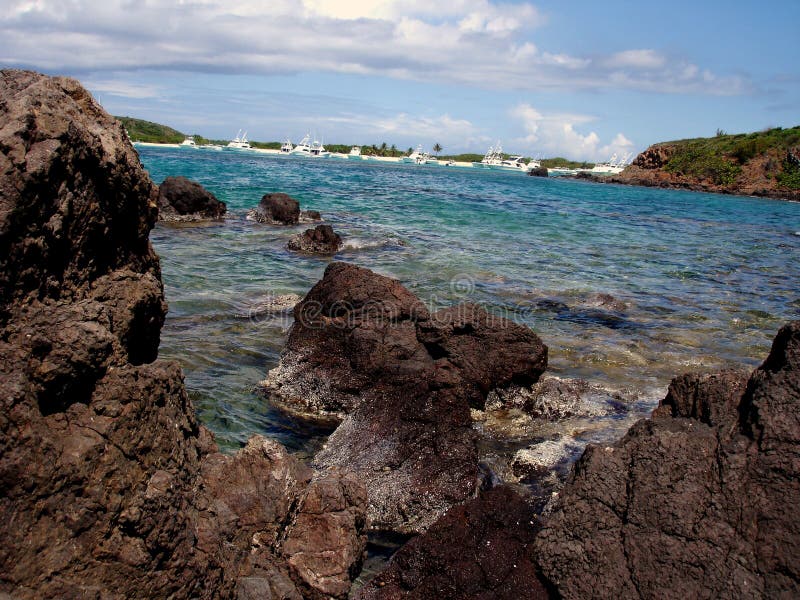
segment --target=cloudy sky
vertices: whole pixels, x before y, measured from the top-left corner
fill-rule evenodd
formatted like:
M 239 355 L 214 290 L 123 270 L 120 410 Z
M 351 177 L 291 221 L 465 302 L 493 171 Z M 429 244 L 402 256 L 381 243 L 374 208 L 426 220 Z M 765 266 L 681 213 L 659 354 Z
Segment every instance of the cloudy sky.
M 227 139 L 246 128 L 252 140 L 300 139 L 307 131 L 331 143 L 394 144 L 401 148 L 439 143 L 449 152 L 482 151 L 499 139 L 506 151 L 535 156 L 564 156 L 597 161 L 668 139 L 712 135 L 720 128 L 733 133 L 800 124 L 800 34 L 800 0 L 628 2 L 619 1 L 359 0 L 0 0 L 0 65 L 77 76 L 113 114 L 134 116 L 168 124 L 182 131 Z

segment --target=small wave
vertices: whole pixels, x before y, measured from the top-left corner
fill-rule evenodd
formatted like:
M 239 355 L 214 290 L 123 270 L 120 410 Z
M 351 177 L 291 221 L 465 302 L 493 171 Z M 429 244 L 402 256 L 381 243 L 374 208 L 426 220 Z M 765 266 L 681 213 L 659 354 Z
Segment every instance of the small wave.
M 385 238 L 373 239 L 349 237 L 344 240 L 342 251 L 358 251 L 394 247 L 407 246 L 402 240 L 395 238 Z

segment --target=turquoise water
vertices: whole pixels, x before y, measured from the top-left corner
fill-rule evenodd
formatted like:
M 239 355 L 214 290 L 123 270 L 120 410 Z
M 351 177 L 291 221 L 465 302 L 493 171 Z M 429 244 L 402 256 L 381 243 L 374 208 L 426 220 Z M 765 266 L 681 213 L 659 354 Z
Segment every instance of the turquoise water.
M 308 432 L 285 419 L 252 389 L 278 361 L 290 321 L 288 315 L 264 312 L 257 308 L 276 294 L 304 294 L 322 275 L 329 259 L 295 255 L 284 248 L 289 237 L 308 226 L 279 229 L 245 220 L 246 211 L 256 206 L 264 192 L 285 191 L 300 201 L 302 208 L 317 209 L 345 240 L 345 249 L 336 256 L 398 279 L 434 308 L 467 299 L 532 327 L 550 348 L 550 373 L 565 377 L 580 377 L 612 389 L 624 389 L 649 409 L 662 397 L 671 378 L 682 372 L 757 365 L 764 357 L 780 324 L 800 317 L 800 204 L 781 201 L 586 183 L 573 180 L 526 177 L 519 174 L 431 166 L 427 167 L 242 153 L 140 147 L 140 157 L 156 183 L 173 174 L 197 180 L 229 205 L 229 217 L 224 223 L 201 227 L 156 226 L 150 238 L 161 258 L 169 312 L 162 336 L 160 356 L 180 361 L 197 412 L 225 448 L 239 447 L 253 432 L 274 436 L 294 450 L 313 451 Z

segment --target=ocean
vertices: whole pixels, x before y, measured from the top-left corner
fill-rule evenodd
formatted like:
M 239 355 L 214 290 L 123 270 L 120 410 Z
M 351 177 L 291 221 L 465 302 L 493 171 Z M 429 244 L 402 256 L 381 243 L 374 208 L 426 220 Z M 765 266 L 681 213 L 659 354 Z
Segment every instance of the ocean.
M 303 209 L 316 209 L 342 236 L 346 245 L 332 260 L 349 261 L 399 280 L 433 309 L 466 300 L 531 327 L 549 347 L 549 373 L 562 378 L 580 378 L 613 392 L 621 399 L 623 417 L 601 419 L 589 441 L 618 438 L 634 420 L 651 412 L 675 375 L 690 371 L 714 372 L 724 368 L 755 368 L 765 357 L 779 326 L 800 316 L 800 204 L 776 200 L 589 183 L 570 179 L 526 177 L 520 174 L 451 167 L 288 157 L 245 152 L 139 147 L 142 162 L 156 183 L 173 174 L 196 180 L 229 205 L 226 221 L 202 226 L 156 225 L 150 237 L 160 257 L 169 311 L 161 339 L 160 357 L 180 362 L 195 409 L 226 451 L 237 449 L 254 433 L 273 437 L 301 456 L 312 454 L 326 434 L 285 418 L 255 387 L 278 362 L 291 321 L 291 313 L 264 309 L 272 300 L 300 299 L 320 278 L 331 259 L 299 255 L 284 249 L 289 237 L 309 226 L 275 227 L 250 222 L 244 216 L 267 192 L 285 192 L 299 200 Z

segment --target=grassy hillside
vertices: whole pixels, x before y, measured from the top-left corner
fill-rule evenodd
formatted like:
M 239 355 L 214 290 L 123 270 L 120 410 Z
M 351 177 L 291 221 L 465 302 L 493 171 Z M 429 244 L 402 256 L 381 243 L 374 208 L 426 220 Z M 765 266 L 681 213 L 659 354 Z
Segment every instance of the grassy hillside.
M 144 120 L 129 117 L 117 116 L 115 118 L 122 122 L 132 141 L 137 141 L 153 143 L 181 143 L 186 137 L 183 133 L 164 125 Z
M 720 132 L 714 138 L 700 138 L 675 141 L 657 145 L 669 149 L 669 158 L 664 166 L 664 170 L 675 175 L 710 181 L 719 186 L 733 185 L 743 177 L 752 177 L 752 171 L 763 172 L 764 178 L 773 180 L 779 188 L 800 189 L 800 165 L 790 157 L 800 148 L 800 126 L 788 129 L 776 128 L 754 133 L 730 135 Z

